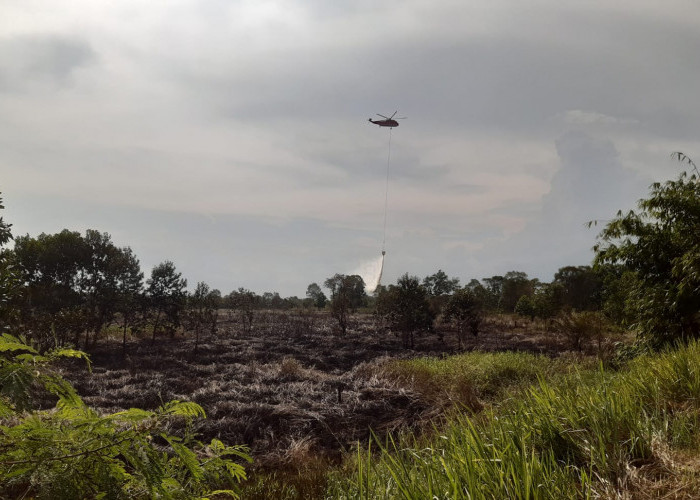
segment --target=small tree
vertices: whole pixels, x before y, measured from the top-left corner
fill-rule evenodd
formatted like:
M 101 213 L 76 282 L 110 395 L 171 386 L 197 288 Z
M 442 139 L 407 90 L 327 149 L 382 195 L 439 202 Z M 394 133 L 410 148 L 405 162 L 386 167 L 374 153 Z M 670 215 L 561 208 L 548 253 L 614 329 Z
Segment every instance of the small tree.
M 212 294 L 207 284 L 203 282 L 198 282 L 195 291 L 187 297 L 187 309 L 185 314 L 186 326 L 195 333 L 195 342 L 194 353 L 197 354 L 201 334 L 206 330 L 215 331 L 217 319 L 216 310 L 216 296 Z
M 324 286 L 330 290 L 330 308 L 331 314 L 337 321 L 344 336 L 347 330 L 349 315 L 363 305 L 366 299 L 365 284 L 362 278 L 358 275 L 347 275 L 337 274 L 324 282 Z
M 251 291 L 242 287 L 237 290 L 231 292 L 227 297 L 227 302 L 229 306 L 237 312 L 240 321 L 243 327 L 245 333 L 250 333 L 252 330 L 256 311 L 260 306 L 261 298 Z
M 468 330 L 472 335 L 477 336 L 483 319 L 483 305 L 482 301 L 476 293 L 470 287 L 464 287 L 454 292 L 450 297 L 445 307 L 444 316 L 444 321 L 453 321 L 456 325 L 457 329 L 458 345 L 460 349 L 463 344 L 464 335 Z
M 536 314 L 536 310 L 534 302 L 532 297 L 528 295 L 522 295 L 516 304 L 514 311 L 518 315 L 527 317 L 531 320 L 534 320 Z
M 401 334 L 403 346 L 407 348 L 413 348 L 415 333 L 432 330 L 435 314 L 430 304 L 427 291 L 421 284 L 418 278 L 414 276 L 410 276 L 406 273 L 399 278 L 396 285 L 391 285 L 387 288 L 379 289 L 376 302 L 377 314 L 385 319 L 393 330 Z

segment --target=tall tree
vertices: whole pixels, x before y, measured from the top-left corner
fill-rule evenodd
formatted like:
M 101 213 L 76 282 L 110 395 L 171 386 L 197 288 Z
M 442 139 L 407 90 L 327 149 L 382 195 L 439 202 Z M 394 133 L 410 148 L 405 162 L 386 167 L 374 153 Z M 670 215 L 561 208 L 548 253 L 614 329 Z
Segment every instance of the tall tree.
M 187 308 L 185 316 L 187 327 L 195 332 L 195 340 L 194 353 L 197 354 L 201 334 L 205 331 L 208 330 L 213 332 L 216 328 L 217 317 L 216 313 L 217 299 L 216 295 L 212 293 L 208 285 L 203 282 L 198 282 L 194 292 L 187 297 Z
M 630 288 L 627 303 L 634 314 L 633 326 L 642 337 L 657 347 L 681 339 L 700 338 L 700 236 L 700 180 L 697 174 L 682 173 L 678 180 L 652 184 L 648 198 L 639 201 L 637 211 L 619 212 L 615 218 L 607 224 L 599 236 L 599 243 L 596 248 L 596 265 L 619 264 L 634 275 L 634 279 L 628 278 Z
M 435 274 L 424 277 L 422 284 L 428 294 L 433 297 L 438 297 L 452 294 L 456 290 L 459 288 L 459 278 L 450 278 L 443 270 L 438 270 Z
M 11 258 L 13 267 L 19 277 L 23 292 L 20 300 L 17 304 L 20 316 L 20 328 L 44 348 L 54 343 L 63 344 L 72 340 L 76 346 L 79 341 L 79 336 L 85 329 L 86 321 L 82 286 L 86 272 L 86 259 L 89 253 L 85 242 L 80 233 L 65 230 L 52 235 L 42 233 L 37 237 L 23 236 L 15 238 L 15 245 Z
M 346 334 L 348 324 L 349 314 L 363 305 L 366 299 L 365 284 L 362 278 L 358 275 L 349 275 L 337 274 L 332 277 L 325 280 L 324 286 L 330 290 L 330 308 L 332 316 L 337 320 L 343 334 Z
M 377 314 L 387 321 L 391 329 L 401 334 L 403 346 L 407 348 L 414 348 L 415 333 L 432 330 L 435 314 L 430 304 L 428 292 L 421 284 L 419 278 L 410 276 L 406 273 L 398 279 L 397 284 L 379 290 L 376 302 Z
M 327 297 L 323 292 L 320 286 L 316 283 L 312 283 L 307 286 L 306 296 L 312 300 L 314 305 L 319 309 L 324 308 L 328 301 Z
M 147 282 L 147 295 L 152 309 L 155 316 L 153 324 L 152 339 L 154 341 L 159 328 L 163 328 L 173 334 L 180 325 L 180 314 L 183 308 L 185 300 L 185 290 L 187 282 L 176 269 L 172 261 L 166 261 L 153 268 L 150 278 Z
M 555 273 L 553 282 L 562 285 L 564 292 L 564 302 L 566 306 L 579 311 L 588 310 L 596 310 L 600 308 L 603 283 L 601 278 L 597 272 L 590 266 L 567 266 L 561 268 Z
M 457 290 L 450 296 L 445 308 L 444 315 L 444 320 L 454 322 L 457 329 L 458 345 L 461 349 L 465 333 L 469 331 L 472 335 L 477 336 L 483 319 L 483 304 L 480 298 L 472 288 L 468 287 L 464 287 Z
M 16 321 L 17 313 L 13 303 L 17 301 L 20 291 L 18 276 L 11 263 L 11 252 L 4 247 L 13 239 L 11 232 L 11 224 L 4 221 L 3 217 L 0 216 L 0 328 L 5 329 Z M 0 210 L 4 210 L 4 206 L 2 202 L 2 198 L 0 195 Z
M 143 293 L 143 281 L 144 275 L 141 270 L 139 261 L 130 248 L 122 248 L 115 266 L 117 270 L 116 277 L 116 294 L 114 306 L 114 310 L 121 319 L 122 337 L 122 345 L 123 353 L 126 353 L 126 348 L 127 332 L 128 328 L 136 326 L 138 322 L 140 306 L 142 305 L 144 300 Z
M 513 312 L 520 298 L 524 295 L 532 296 L 534 292 L 534 282 L 528 278 L 527 273 L 515 271 L 510 271 L 504 275 L 502 284 L 500 301 L 499 305 L 501 310 L 509 313 Z
M 227 305 L 232 309 L 237 312 L 240 321 L 246 333 L 251 333 L 256 312 L 261 306 L 262 302 L 262 298 L 250 290 L 240 287 L 238 290 L 232 291 L 226 298 Z

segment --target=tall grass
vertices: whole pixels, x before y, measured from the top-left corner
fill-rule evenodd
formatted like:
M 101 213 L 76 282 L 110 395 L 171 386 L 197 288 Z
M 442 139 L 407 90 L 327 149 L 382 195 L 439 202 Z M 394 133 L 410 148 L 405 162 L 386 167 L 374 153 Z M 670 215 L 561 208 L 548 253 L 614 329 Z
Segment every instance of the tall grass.
M 386 364 L 383 375 L 398 382 L 402 386 L 409 388 L 437 404 L 465 406 L 473 410 L 481 408 L 483 402 L 500 400 L 507 392 L 529 386 L 543 378 L 549 378 L 555 374 L 568 373 L 575 367 L 582 366 L 580 361 L 575 359 L 553 359 L 548 356 L 511 352 L 499 353 L 471 353 L 440 358 L 419 358 L 408 360 L 395 360 Z
M 496 498 L 545 499 L 613 497 L 634 488 L 635 472 L 663 462 L 670 446 L 698 451 L 698 416 L 700 412 L 700 344 L 694 343 L 669 352 L 637 358 L 625 369 L 614 373 L 598 370 L 578 370 L 559 381 L 545 381 L 542 377 L 519 398 L 489 409 L 474 417 L 463 414 L 455 416 L 439 431 L 425 438 L 406 435 L 395 440 L 375 441 L 372 447 L 357 454 L 354 474 L 348 477 L 335 476 L 330 483 L 328 495 L 334 498 L 411 499 L 421 498 L 452 499 L 492 499 Z

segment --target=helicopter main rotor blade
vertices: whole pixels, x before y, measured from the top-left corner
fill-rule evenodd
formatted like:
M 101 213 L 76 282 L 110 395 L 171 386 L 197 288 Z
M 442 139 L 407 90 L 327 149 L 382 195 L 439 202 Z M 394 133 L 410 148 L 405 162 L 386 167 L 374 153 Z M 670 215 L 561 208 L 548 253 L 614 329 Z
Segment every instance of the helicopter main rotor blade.
M 383 118 L 388 120 L 390 119 L 392 119 L 381 114 L 376 113 L 378 114 L 377 115 Z
M 394 117 L 397 113 L 397 111 L 395 111 L 394 114 L 393 113 L 389 119 L 393 119 Z

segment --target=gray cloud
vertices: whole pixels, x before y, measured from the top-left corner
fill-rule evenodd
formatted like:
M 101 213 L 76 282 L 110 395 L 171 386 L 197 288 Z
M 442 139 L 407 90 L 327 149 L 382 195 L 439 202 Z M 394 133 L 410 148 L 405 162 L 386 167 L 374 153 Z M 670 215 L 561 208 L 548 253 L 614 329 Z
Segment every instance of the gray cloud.
M 487 250 L 493 256 L 497 255 L 503 270 L 515 269 L 522 270 L 542 279 L 549 280 L 553 271 L 563 266 L 589 264 L 593 257 L 592 249 L 599 226 L 588 227 L 588 222 L 596 220 L 603 224 L 614 217 L 618 210 L 634 209 L 637 200 L 645 196 L 648 185 L 640 176 L 622 167 L 617 150 L 611 140 L 595 138 L 581 131 L 571 131 L 557 139 L 556 146 L 561 166 L 551 181 L 551 190 L 543 197 L 540 210 L 522 231 Z
M 0 90 L 15 91 L 22 89 L 32 82 L 45 82 L 55 85 L 65 85 L 69 80 L 72 73 L 77 69 L 95 61 L 96 55 L 89 43 L 79 38 L 53 35 L 25 35 L 0 39 L 0 59 L 3 63 L 0 69 Z
M 672 150 L 699 151 L 700 103 L 696 98 L 700 69 L 694 62 L 700 50 L 700 20 L 685 0 L 598 2 L 435 1 L 281 2 L 186 1 L 160 6 L 129 0 L 114 3 L 77 2 L 36 12 L 21 0 L 4 2 L 0 44 L 0 180 L 8 209 L 7 217 L 19 233 L 94 228 L 112 233 L 120 243 L 132 245 L 146 267 L 168 258 L 180 265 L 190 281 L 206 280 L 223 290 L 239 286 L 302 294 L 308 282 L 355 269 L 359 262 L 376 256 L 381 245 L 388 134 L 365 120 L 375 113 L 398 113 L 409 117 L 393 132 L 387 232 L 387 281 L 406 271 L 421 275 L 442 268 L 467 280 L 517 268 L 546 279 L 561 265 L 589 262 L 596 232 L 584 229 L 586 220 L 609 217 L 645 194 L 648 182 L 677 174 L 667 157 Z

